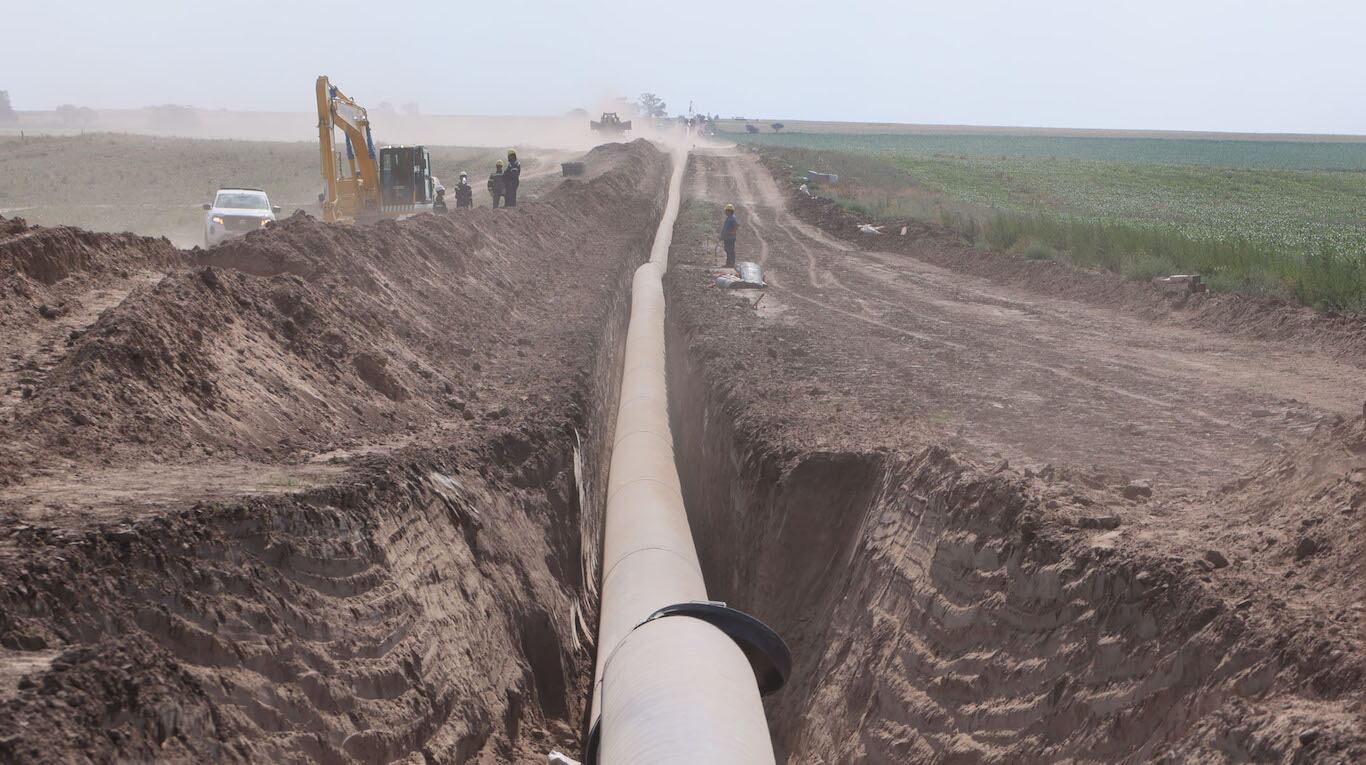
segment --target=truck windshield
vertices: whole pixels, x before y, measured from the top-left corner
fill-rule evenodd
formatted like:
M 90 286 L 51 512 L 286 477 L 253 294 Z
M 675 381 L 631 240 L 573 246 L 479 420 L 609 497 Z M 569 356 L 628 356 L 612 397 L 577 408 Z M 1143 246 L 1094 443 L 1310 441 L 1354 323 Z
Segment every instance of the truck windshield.
M 265 195 L 239 192 L 218 192 L 214 206 L 218 208 L 264 210 L 269 209 L 268 199 Z

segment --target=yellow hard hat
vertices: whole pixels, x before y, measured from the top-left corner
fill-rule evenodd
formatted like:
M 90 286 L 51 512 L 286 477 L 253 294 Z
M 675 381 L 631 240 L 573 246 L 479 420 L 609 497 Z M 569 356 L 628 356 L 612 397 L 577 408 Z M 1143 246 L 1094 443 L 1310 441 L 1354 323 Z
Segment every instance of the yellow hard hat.
M 513 149 L 508 149 L 507 154 L 509 158 L 511 158 L 516 156 L 516 151 Z
M 504 162 L 501 160 L 497 160 L 496 162 L 496 166 L 497 168 L 501 168 L 504 166 Z
M 735 208 L 733 204 L 726 204 L 724 210 L 725 212 L 730 213 L 735 211 Z

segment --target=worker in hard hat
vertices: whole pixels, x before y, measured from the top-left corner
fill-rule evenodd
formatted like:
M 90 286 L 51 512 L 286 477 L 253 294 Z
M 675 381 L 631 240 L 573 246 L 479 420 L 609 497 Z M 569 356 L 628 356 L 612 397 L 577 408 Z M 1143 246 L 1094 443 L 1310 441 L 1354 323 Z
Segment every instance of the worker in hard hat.
M 503 174 L 503 179 L 505 207 L 515 207 L 517 202 L 517 192 L 520 180 L 521 167 L 515 149 L 508 149 L 507 154 L 507 164 Z
M 495 166 L 495 172 L 489 175 L 487 186 L 489 192 L 492 198 L 492 207 L 496 209 L 498 208 L 505 192 L 504 181 L 504 164 L 502 160 L 497 160 Z
M 737 232 L 739 227 L 739 222 L 735 214 L 735 208 L 733 204 L 727 204 L 724 209 L 725 215 L 720 234 L 720 239 L 726 253 L 726 260 L 725 267 L 733 269 L 736 265 L 736 254 L 735 249 Z
M 456 209 L 468 209 L 473 207 L 472 188 L 468 181 L 468 173 L 462 170 L 459 175 L 459 179 L 455 189 L 455 201 Z

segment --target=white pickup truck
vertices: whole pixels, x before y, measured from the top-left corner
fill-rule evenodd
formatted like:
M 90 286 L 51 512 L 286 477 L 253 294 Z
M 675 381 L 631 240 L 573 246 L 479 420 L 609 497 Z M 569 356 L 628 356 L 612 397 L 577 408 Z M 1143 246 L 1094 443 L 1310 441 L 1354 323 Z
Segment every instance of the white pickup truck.
M 214 202 L 203 206 L 205 212 L 205 247 L 213 247 L 232 237 L 241 236 L 252 230 L 257 230 L 274 221 L 281 208 L 277 206 L 272 206 L 265 192 L 258 189 L 234 188 L 224 188 L 217 191 Z

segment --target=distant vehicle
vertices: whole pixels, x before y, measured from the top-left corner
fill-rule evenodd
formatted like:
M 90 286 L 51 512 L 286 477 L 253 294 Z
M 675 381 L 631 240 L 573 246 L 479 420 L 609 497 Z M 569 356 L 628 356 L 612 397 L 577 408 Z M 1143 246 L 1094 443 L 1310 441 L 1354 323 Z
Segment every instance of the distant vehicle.
M 213 203 L 202 205 L 205 212 L 205 247 L 213 247 L 230 238 L 244 235 L 250 231 L 256 230 L 275 220 L 281 210 L 280 206 L 272 206 L 265 192 L 258 189 L 236 188 L 224 188 L 217 191 Z
M 617 113 L 603 113 L 601 117 L 600 121 L 591 121 L 590 126 L 594 131 L 611 134 L 622 134 L 632 129 L 632 122 L 628 120 L 624 121 L 620 119 Z

